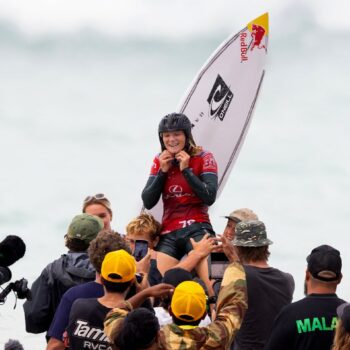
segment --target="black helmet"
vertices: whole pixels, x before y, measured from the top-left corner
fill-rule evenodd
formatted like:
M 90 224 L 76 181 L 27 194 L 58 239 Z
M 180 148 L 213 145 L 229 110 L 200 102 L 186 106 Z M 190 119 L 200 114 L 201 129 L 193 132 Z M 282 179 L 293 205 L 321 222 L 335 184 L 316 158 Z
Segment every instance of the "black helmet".
M 186 143 L 185 148 L 188 152 L 189 144 L 189 140 L 193 141 L 192 135 L 191 133 L 192 125 L 190 121 L 186 115 L 179 113 L 171 113 L 162 118 L 159 124 L 158 131 L 160 141 L 163 151 L 165 148 L 162 137 L 162 133 L 166 132 L 182 130 L 185 134 L 186 138 Z

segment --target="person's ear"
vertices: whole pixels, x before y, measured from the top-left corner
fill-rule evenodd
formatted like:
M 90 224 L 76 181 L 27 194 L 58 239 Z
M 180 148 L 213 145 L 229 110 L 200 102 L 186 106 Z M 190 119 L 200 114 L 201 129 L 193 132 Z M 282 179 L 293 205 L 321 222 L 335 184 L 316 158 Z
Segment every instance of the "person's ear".
M 305 280 L 308 281 L 310 280 L 311 276 L 310 272 L 307 270 L 306 271 L 305 276 Z

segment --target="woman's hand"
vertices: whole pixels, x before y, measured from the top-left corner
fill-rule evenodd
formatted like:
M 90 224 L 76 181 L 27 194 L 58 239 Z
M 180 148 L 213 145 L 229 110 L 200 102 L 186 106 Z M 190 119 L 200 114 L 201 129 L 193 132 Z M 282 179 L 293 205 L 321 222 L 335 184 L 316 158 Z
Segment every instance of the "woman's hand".
M 160 155 L 159 157 L 160 167 L 162 172 L 167 173 L 171 166 L 171 164 L 174 158 L 174 155 L 169 152 L 168 150 L 164 150 Z
M 186 152 L 183 150 L 181 151 L 175 155 L 175 157 L 178 161 L 179 163 L 180 171 L 182 171 L 187 168 L 189 167 L 190 155 Z

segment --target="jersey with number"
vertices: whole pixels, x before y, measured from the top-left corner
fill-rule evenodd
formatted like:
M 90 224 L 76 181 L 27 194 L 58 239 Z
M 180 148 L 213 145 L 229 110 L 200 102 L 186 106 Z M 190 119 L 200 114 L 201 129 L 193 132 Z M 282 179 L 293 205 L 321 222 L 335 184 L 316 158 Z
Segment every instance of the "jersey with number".
M 162 193 L 163 205 L 164 209 L 162 223 L 162 234 L 170 232 L 190 225 L 195 222 L 210 222 L 208 212 L 208 207 L 201 199 L 197 197 L 181 172 L 178 164 L 174 163 L 168 171 Z M 217 165 L 212 153 L 203 151 L 196 155 L 191 157 L 189 163 L 189 167 L 196 176 L 200 179 L 202 175 L 211 173 L 217 175 Z M 159 155 L 155 157 L 151 171 L 151 176 L 156 176 L 160 170 Z

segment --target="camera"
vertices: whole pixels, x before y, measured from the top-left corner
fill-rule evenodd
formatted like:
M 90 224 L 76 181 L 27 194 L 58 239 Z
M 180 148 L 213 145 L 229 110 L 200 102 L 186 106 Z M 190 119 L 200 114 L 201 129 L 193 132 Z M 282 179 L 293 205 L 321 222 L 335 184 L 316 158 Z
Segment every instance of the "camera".
M 15 293 L 17 298 L 20 299 L 26 299 L 30 300 L 31 298 L 31 292 L 29 288 L 28 287 L 28 281 L 24 278 L 21 279 L 14 282 L 11 282 L 0 294 L 0 302 L 1 304 L 5 302 L 7 295 L 12 291 Z
M 224 253 L 215 252 L 217 253 L 211 253 L 210 275 L 210 279 L 214 280 L 213 288 L 216 295 L 218 295 L 225 270 L 229 264 L 229 260 Z
M 7 282 L 12 278 L 12 274 L 9 268 L 5 266 L 0 266 L 0 285 Z
M 4 240 L 0 242 L 0 285 L 7 282 L 11 280 L 12 274 L 8 267 L 24 256 L 26 248 L 25 244 L 21 238 L 17 236 L 13 235 L 8 235 Z M 13 290 L 17 298 L 22 299 L 31 299 L 31 293 L 28 287 L 28 281 L 23 278 L 14 282 L 9 283 L 6 287 L 0 294 L 0 304 L 4 303 L 8 294 Z

